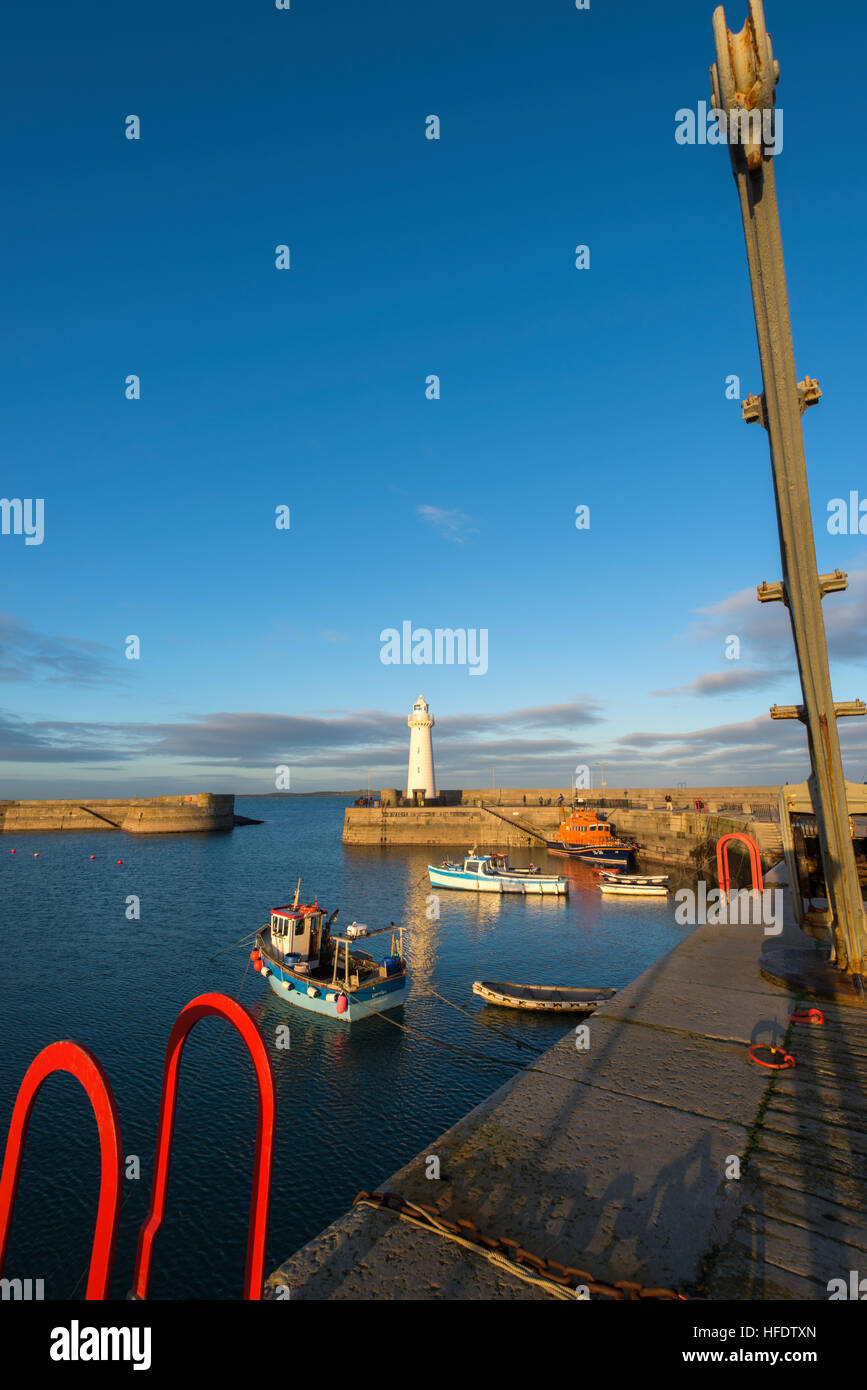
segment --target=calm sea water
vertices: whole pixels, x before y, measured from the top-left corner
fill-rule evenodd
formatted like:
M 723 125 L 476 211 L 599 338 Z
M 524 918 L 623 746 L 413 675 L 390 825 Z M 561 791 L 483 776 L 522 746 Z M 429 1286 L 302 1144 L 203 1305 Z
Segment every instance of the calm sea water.
M 440 921 L 426 918 L 427 862 L 444 858 L 444 848 L 351 848 L 340 845 L 345 798 L 238 799 L 237 811 L 267 822 L 222 835 L 133 837 L 107 832 L 0 837 L 0 998 L 0 1135 L 4 1140 L 18 1083 L 38 1049 L 66 1037 L 92 1048 L 109 1074 L 121 1117 L 124 1153 L 140 1158 L 141 1178 L 126 1180 L 112 1296 L 123 1297 L 130 1286 L 138 1230 L 147 1212 L 164 1050 L 172 1023 L 185 1003 L 201 992 L 222 991 L 250 1007 L 271 1050 L 278 1088 L 277 1141 L 267 1266 L 270 1270 L 348 1208 L 359 1189 L 375 1187 L 533 1058 L 500 1033 L 549 1047 L 571 1026 L 555 1016 L 527 1017 L 484 1006 L 470 991 L 474 978 L 622 987 L 687 935 L 664 900 L 602 900 L 588 869 L 535 851 L 514 851 L 513 863 L 536 862 L 573 880 L 568 901 L 440 892 Z M 255 1132 L 256 1096 L 250 1057 L 232 1028 L 209 1018 L 195 1027 L 184 1052 L 167 1217 L 157 1240 L 151 1298 L 237 1298 L 242 1285 Z M 210 961 L 212 953 L 265 922 L 270 907 L 291 900 L 299 873 L 307 896 L 340 911 L 339 923 L 404 924 L 414 987 L 406 1007 L 392 1016 L 423 1038 L 375 1018 L 349 1028 L 288 1009 L 249 966 L 249 943 Z M 82 1297 L 92 1238 L 99 1174 L 95 1124 L 85 1095 L 70 1077 L 53 1076 L 42 1089 L 31 1124 L 5 1275 L 45 1279 L 45 1298 Z M 140 921 L 126 920 L 129 894 L 140 897 Z M 289 1050 L 276 1047 L 277 1027 L 290 1024 Z M 436 998 L 433 989 L 470 1012 L 471 1020 Z M 468 1049 L 468 1057 L 442 1047 L 436 1039 Z

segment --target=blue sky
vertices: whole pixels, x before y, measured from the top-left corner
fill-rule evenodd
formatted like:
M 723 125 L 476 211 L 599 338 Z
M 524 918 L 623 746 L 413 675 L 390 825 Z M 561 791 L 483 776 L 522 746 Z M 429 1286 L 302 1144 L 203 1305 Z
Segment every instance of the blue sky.
M 604 761 L 611 786 L 786 781 L 806 772 L 801 726 L 770 723 L 767 707 L 800 698 L 782 607 L 754 602 L 754 584 L 781 577 L 766 435 L 725 398 L 726 376 L 739 375 L 742 395 L 762 389 L 739 211 L 726 148 L 675 143 L 675 111 L 708 100 L 712 4 L 613 3 L 397 3 L 152 3 L 137 7 L 49 3 L 5 17 L 4 442 L 0 496 L 45 499 L 45 540 L 0 534 L 0 796 L 273 790 L 275 764 L 290 765 L 294 790 L 399 783 L 405 773 L 406 715 L 420 690 L 431 703 L 441 785 L 509 785 L 564 784 L 575 765 Z M 827 534 L 827 501 L 867 487 L 863 440 L 864 196 L 860 98 L 867 18 L 854 3 L 826 5 L 820 27 L 808 0 L 768 0 L 786 137 L 776 165 L 798 373 L 818 377 L 825 397 L 804 419 L 819 568 L 848 570 L 851 590 L 824 600 L 836 699 L 864 696 L 867 539 Z M 408 620 L 416 627 L 488 630 L 488 668 L 383 665 L 380 632 Z M 867 770 L 867 736 L 852 719 L 841 724 L 849 777 Z M 575 270 L 575 245 L 590 245 L 590 269 Z M 291 270 L 275 269 L 277 245 L 291 247 Z M 127 115 L 141 117 L 141 139 L 124 138 Z M 124 381 L 140 376 L 141 400 L 125 400 Z M 741 637 L 740 661 L 725 659 L 728 635 Z M 123 656 L 129 634 L 141 637 L 140 660 Z M 590 506 L 590 530 L 574 528 L 579 504 Z M 425 398 L 426 377 L 440 376 L 440 400 Z M 273 524 L 280 504 L 292 509 L 289 531 Z M 816 105 L 834 73 L 831 114 Z M 424 138 L 429 114 L 441 120 L 439 141 Z M 727 20 L 740 29 L 747 5 L 737 0 Z

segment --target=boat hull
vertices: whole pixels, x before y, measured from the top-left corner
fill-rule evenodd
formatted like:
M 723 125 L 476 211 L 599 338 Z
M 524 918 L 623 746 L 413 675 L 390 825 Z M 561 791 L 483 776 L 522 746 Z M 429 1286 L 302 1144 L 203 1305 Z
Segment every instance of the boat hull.
M 261 937 L 257 937 L 256 944 L 260 952 L 263 965 L 268 972 L 266 979 L 271 990 L 288 1006 L 348 1024 L 400 1007 L 405 1003 L 410 991 L 410 980 L 404 969 L 394 975 L 377 978 L 354 989 L 347 989 L 340 984 L 335 985 L 289 969 L 270 953 L 265 951 Z M 338 1012 L 338 1001 L 343 994 L 348 1003 L 342 1012 Z
M 343 1013 L 337 1012 L 337 999 L 344 991 L 310 982 L 319 992 L 316 997 L 308 996 L 306 985 L 289 977 L 282 977 L 276 969 L 268 977 L 268 983 L 274 993 L 289 1006 L 330 1018 L 345 1024 L 357 1022 L 376 1014 L 400 1007 L 404 1004 L 409 993 L 409 981 L 405 976 L 392 980 L 384 979 L 355 991 L 345 991 L 348 1003 Z
M 600 885 L 600 890 L 603 894 L 636 896 L 654 896 L 667 897 L 668 891 L 667 886 L 648 884 L 620 884 L 603 881 Z
M 570 858 L 601 864 L 629 865 L 633 862 L 634 850 L 630 847 L 617 848 L 611 847 L 585 846 L 577 845 L 573 846 L 557 840 L 550 840 L 546 842 L 549 851 Z
M 494 893 L 515 893 L 525 895 L 565 895 L 568 891 L 567 880 L 554 876 L 535 876 L 479 875 L 461 870 L 448 870 L 429 865 L 428 870 L 431 884 L 436 887 Z
M 519 985 L 505 982 L 475 981 L 472 987 L 475 994 L 489 1003 L 504 1007 L 542 1011 L 565 1011 L 575 1013 L 590 1013 L 616 994 L 616 990 L 609 988 L 578 988 L 551 986 Z
M 624 875 L 613 873 L 609 873 L 599 870 L 598 874 L 601 881 L 629 885 L 640 885 L 663 886 L 669 883 L 669 875 Z

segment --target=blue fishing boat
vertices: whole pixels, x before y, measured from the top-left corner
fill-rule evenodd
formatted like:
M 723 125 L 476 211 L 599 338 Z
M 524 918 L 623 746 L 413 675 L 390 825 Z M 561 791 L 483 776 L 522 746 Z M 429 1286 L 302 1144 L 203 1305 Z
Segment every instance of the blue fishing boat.
M 388 928 L 373 930 L 354 922 L 347 927 L 345 936 L 337 936 L 331 929 L 338 911 L 326 918 L 326 910 L 317 903 L 300 904 L 298 890 L 292 905 L 271 909 L 269 924 L 258 931 L 251 956 L 255 969 L 266 979 L 272 991 L 287 1004 L 349 1024 L 403 1005 L 409 992 L 410 983 L 403 952 L 403 928 L 391 924 Z M 380 961 L 358 947 L 356 942 L 387 934 L 391 936 L 390 953 Z

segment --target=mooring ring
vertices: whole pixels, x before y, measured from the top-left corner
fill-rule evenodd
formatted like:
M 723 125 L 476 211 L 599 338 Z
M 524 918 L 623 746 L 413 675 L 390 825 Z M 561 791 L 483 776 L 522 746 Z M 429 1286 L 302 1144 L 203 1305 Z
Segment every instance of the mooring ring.
M 793 1010 L 789 1017 L 789 1021 L 794 1024 L 813 1024 L 820 1025 L 825 1023 L 824 1015 L 819 1009 L 812 1007 L 808 1008 L 804 1007 L 800 1007 Z
M 749 1049 L 750 1059 L 758 1065 L 771 1069 L 784 1069 L 796 1067 L 795 1058 L 783 1048 L 770 1044 L 755 1043 Z M 769 1052 L 774 1057 L 781 1057 L 781 1061 L 772 1060 L 766 1061 L 756 1055 L 757 1051 Z

